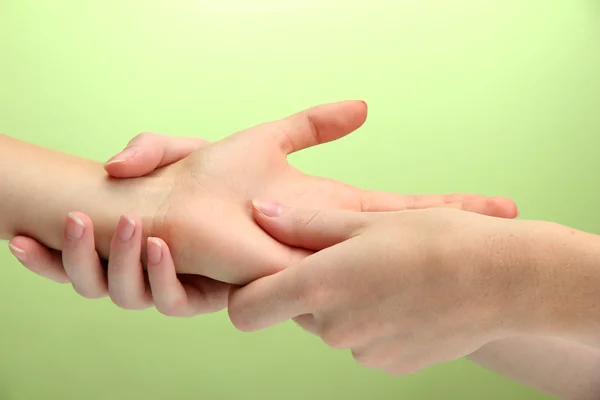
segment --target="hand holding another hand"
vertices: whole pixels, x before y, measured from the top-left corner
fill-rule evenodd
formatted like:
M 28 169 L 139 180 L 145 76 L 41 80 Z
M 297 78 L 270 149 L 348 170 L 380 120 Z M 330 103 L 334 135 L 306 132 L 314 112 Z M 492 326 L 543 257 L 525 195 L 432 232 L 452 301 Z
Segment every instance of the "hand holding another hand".
M 366 366 L 379 368 L 391 373 L 410 373 L 433 364 L 466 356 L 493 340 L 534 332 L 533 321 L 523 307 L 531 297 L 529 286 L 534 270 L 525 262 L 529 244 L 535 239 L 525 221 L 514 221 L 444 208 L 380 213 L 363 213 L 289 208 L 278 203 L 257 201 L 254 212 L 257 223 L 277 240 L 292 246 L 317 252 L 278 273 L 261 279 L 232 292 L 228 312 L 235 326 L 244 331 L 253 331 L 291 319 L 335 348 L 351 349 L 357 361 Z
M 66 218 L 62 252 L 50 249 L 33 239 L 25 236 L 16 236 L 10 242 L 11 250 L 24 266 L 35 273 L 59 283 L 71 283 L 76 292 L 90 300 L 110 296 L 113 302 L 123 309 L 137 310 L 155 306 L 163 314 L 175 316 L 189 316 L 214 312 L 226 307 L 230 285 L 199 275 L 177 274 L 168 246 L 162 240 L 155 238 L 148 242 L 148 252 L 153 254 L 145 272 L 140 262 L 143 245 L 141 220 L 134 214 L 123 215 L 118 223 L 112 240 L 109 261 L 102 260 L 96 251 L 93 222 L 85 213 L 73 212 Z M 106 172 L 112 177 L 122 179 L 140 177 L 185 158 L 208 142 L 200 138 L 188 137 L 174 137 L 148 133 L 137 136 L 129 142 L 127 148 L 110 159 L 105 165 Z M 121 238 L 131 236 L 127 241 Z
M 29 269 L 60 282 L 71 281 L 76 290 L 86 297 L 102 297 L 109 294 L 116 304 L 127 309 L 145 308 L 155 303 L 160 311 L 168 315 L 191 315 L 225 308 L 230 283 L 243 284 L 278 271 L 310 254 L 312 249 L 301 249 L 274 241 L 253 220 L 250 200 L 255 197 L 272 198 L 290 205 L 358 211 L 381 211 L 424 208 L 442 206 L 509 218 L 516 216 L 516 208 L 510 200 L 471 195 L 407 195 L 363 190 L 332 180 L 305 175 L 288 164 L 286 155 L 294 151 L 340 138 L 361 126 L 366 117 L 366 108 L 363 102 L 342 102 L 315 107 L 279 121 L 270 122 L 238 133 L 216 143 L 208 143 L 199 139 L 177 138 L 148 134 L 142 135 L 131 141 L 127 149 L 104 166 L 111 177 L 124 178 L 114 182 L 114 189 L 144 197 L 144 179 L 163 192 L 156 204 L 154 217 L 144 226 L 133 212 L 122 216 L 111 241 L 107 275 L 95 250 L 93 222 L 83 213 L 74 212 L 67 220 L 62 254 L 45 248 L 27 237 L 16 237 L 10 243 L 25 253 L 14 252 Z M 140 262 L 141 254 L 148 255 L 148 283 Z M 78 231 L 81 236 L 77 238 L 71 233 Z

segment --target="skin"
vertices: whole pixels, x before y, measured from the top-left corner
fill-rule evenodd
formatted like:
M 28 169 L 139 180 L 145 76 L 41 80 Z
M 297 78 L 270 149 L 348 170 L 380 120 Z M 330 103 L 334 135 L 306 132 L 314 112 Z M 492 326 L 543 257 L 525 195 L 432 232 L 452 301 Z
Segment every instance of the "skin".
M 597 371 L 600 366 L 600 351 L 578 343 L 559 338 L 545 337 L 522 336 L 503 339 L 490 342 L 468 356 L 474 362 L 524 384 L 561 398 L 579 400 L 596 399 L 600 389 L 600 382 Z M 148 242 L 148 271 L 154 300 L 159 311 L 171 315 L 189 315 L 194 312 L 194 301 L 200 306 L 200 311 L 207 306 L 203 297 L 195 298 L 185 292 L 187 285 L 179 282 L 168 246 L 163 242 L 158 242 L 153 250 L 154 240 Z M 119 248 L 113 257 L 132 257 L 139 269 L 139 256 L 134 245 Z M 357 361 L 369 366 L 369 353 L 354 352 Z M 311 330 L 306 321 L 312 318 L 305 315 L 295 319 L 298 323 Z M 258 220 L 264 219 L 262 212 L 255 211 Z M 280 236 L 285 233 L 285 229 L 275 228 Z M 158 250 L 158 257 L 151 255 L 154 250 Z M 273 225 L 273 221 L 268 221 L 265 226 Z M 378 288 L 373 288 L 371 293 L 377 293 Z M 480 320 L 476 316 L 470 315 L 476 321 Z M 79 259 L 85 264 L 85 258 Z M 384 345 L 382 349 L 390 350 Z
M 225 307 L 230 285 L 197 275 L 177 274 L 172 263 L 165 279 L 164 264 L 148 262 L 146 274 L 141 266 L 142 230 L 140 218 L 132 214 L 122 216 L 117 224 L 111 243 L 110 258 L 107 262 L 101 259 L 95 248 L 94 226 L 89 216 L 81 212 L 71 212 L 65 220 L 62 247 L 62 251 L 56 251 L 29 237 L 19 235 L 9 241 L 10 250 L 20 263 L 34 273 L 59 283 L 72 283 L 75 290 L 84 297 L 94 299 L 110 296 L 115 304 L 126 309 L 143 309 L 155 305 L 164 314 L 184 316 L 214 312 Z M 127 148 L 110 159 L 104 166 L 106 173 L 113 178 L 133 178 L 143 176 L 186 157 L 207 143 L 204 139 L 183 137 L 176 138 L 163 135 L 145 133 L 137 136 L 129 142 Z M 185 290 L 186 304 L 181 304 L 179 290 Z M 154 292 L 150 293 L 148 277 L 152 282 Z M 148 243 L 148 250 L 155 244 L 157 239 Z M 127 239 L 130 228 L 133 227 L 133 235 Z
M 116 230 L 110 263 L 117 267 L 109 268 L 108 276 L 118 274 L 120 269 L 138 270 L 137 274 L 126 274 L 115 280 L 126 286 L 124 293 L 131 294 L 124 302 L 134 308 L 143 308 L 154 302 L 159 311 L 167 315 L 184 316 L 213 311 L 226 306 L 228 285 L 201 276 L 187 275 L 178 275 L 168 245 L 160 239 L 148 239 L 147 271 L 149 283 L 144 280 L 139 256 L 143 240 L 141 234 L 141 223 L 133 214 L 126 218 L 132 220 L 135 227 L 133 237 L 125 241 L 116 240 L 120 233 L 127 228 L 127 221 L 120 223 Z M 563 339 L 539 337 L 515 337 L 490 342 L 468 356 L 473 361 L 516 380 L 562 398 L 573 399 L 595 399 L 600 390 L 596 372 L 600 363 L 599 352 L 583 345 Z M 109 283 L 104 270 L 94 249 L 92 221 L 83 213 L 74 213 L 84 227 L 84 233 L 80 239 L 71 239 L 65 234 L 65 244 L 63 254 L 45 248 L 34 240 L 23 236 L 18 236 L 11 241 L 13 253 L 21 258 L 25 266 L 37 273 L 60 282 L 69 282 L 71 276 L 86 275 L 95 279 L 87 279 L 92 291 L 107 292 Z M 104 168 L 112 177 L 125 178 L 140 176 L 185 157 L 206 143 L 200 139 L 176 138 L 146 134 L 137 137 L 131 142 L 127 150 L 113 158 Z M 421 208 L 433 206 L 453 207 L 483 213 L 500 209 L 499 216 L 511 215 L 515 209 L 511 203 L 500 199 L 486 199 L 480 196 L 454 195 L 433 197 L 423 196 L 405 196 L 407 208 Z M 364 363 L 370 357 L 361 358 L 360 353 L 356 353 L 358 360 Z M 259 223 L 263 214 L 255 211 Z M 136 290 L 144 286 L 144 291 Z M 152 299 L 148 298 L 151 289 Z M 131 148 L 135 149 L 132 156 Z
M 304 175 L 287 162 L 286 155 L 314 145 L 332 141 L 352 132 L 362 125 L 366 118 L 366 105 L 362 102 L 343 102 L 314 108 L 277 122 L 262 125 L 233 135 L 219 142 L 205 146 L 180 162 L 173 165 L 172 191 L 158 212 L 163 218 L 155 223 L 156 236 L 165 240 L 170 246 L 178 272 L 193 272 L 227 283 L 244 284 L 279 271 L 287 265 L 308 255 L 308 251 L 283 245 L 265 234 L 253 221 L 250 203 L 252 198 L 265 196 L 295 205 L 356 211 L 379 211 L 403 209 L 411 206 L 405 196 L 389 193 L 363 191 L 348 185 L 322 178 Z M 433 204 L 440 204 L 439 197 L 435 196 Z
M 575 400 L 598 400 L 600 392 L 600 350 L 576 342 L 554 337 L 515 337 L 489 343 L 468 357 L 473 361 L 508 378 L 539 390 L 560 399 Z
M 354 213 L 342 211 L 291 208 L 276 202 L 256 200 L 254 209 L 256 222 L 277 240 L 292 246 L 312 250 L 314 254 L 282 271 L 231 292 L 229 314 L 234 326 L 243 331 L 255 331 L 291 319 L 332 347 L 350 350 L 359 364 L 394 374 L 409 374 L 435 364 L 471 355 L 473 360 L 553 394 L 568 394 L 569 398 L 596 399 L 600 389 L 596 366 L 600 364 L 600 353 L 592 347 L 600 336 L 600 312 L 597 307 L 600 282 L 600 237 L 546 222 L 501 219 L 450 209 L 432 209 L 382 213 Z M 540 357 L 544 351 L 553 356 L 555 363 L 548 369 L 548 356 Z M 527 355 L 538 357 L 529 359 L 527 371 L 520 362 Z M 556 384 L 572 377 L 566 387 Z M 533 367 L 538 368 L 539 374 L 529 372 Z
M 515 204 L 506 199 L 487 199 L 483 196 L 463 195 L 439 196 L 410 196 L 361 190 L 342 183 L 302 174 L 287 163 L 286 154 L 340 138 L 361 126 L 367 116 L 364 102 L 352 101 L 319 106 L 288 117 L 240 132 L 216 143 L 194 142 L 166 142 L 164 137 L 145 135 L 131 142 L 126 151 L 111 160 L 104 168 L 115 177 L 124 178 L 147 174 L 141 178 L 107 180 L 98 164 L 37 148 L 33 150 L 22 142 L 14 146 L 25 148 L 20 153 L 29 153 L 38 160 L 48 158 L 45 168 L 50 171 L 56 163 L 68 171 L 77 171 L 76 165 L 84 165 L 88 168 L 71 176 L 68 182 L 49 181 L 46 190 L 55 206 L 49 216 L 40 212 L 32 213 L 30 221 L 7 221 L 4 236 L 22 233 L 11 241 L 13 254 L 34 271 L 44 271 L 44 261 L 58 264 L 58 253 L 45 250 L 38 245 L 65 250 L 62 256 L 63 268 L 51 268 L 44 274 L 60 281 L 70 280 L 76 291 L 86 297 L 97 298 L 109 294 L 115 303 L 123 308 L 134 309 L 148 307 L 153 301 L 148 283 L 159 282 L 148 265 L 150 282 L 146 283 L 139 259 L 158 247 L 170 249 L 169 254 L 160 252 L 162 260 L 172 257 L 180 279 L 168 281 L 172 284 L 179 283 L 176 296 L 153 296 L 171 299 L 160 304 L 159 309 L 170 315 L 187 315 L 218 310 L 225 306 L 229 284 L 243 284 L 275 272 L 311 253 L 278 243 L 262 231 L 252 220 L 250 201 L 256 195 L 269 195 L 291 203 L 357 211 L 417 208 L 442 205 L 509 217 L 516 216 Z M 24 195 L 10 201 L 5 199 L 3 215 L 20 215 L 20 202 L 34 203 Z M 54 189 L 57 185 L 79 196 L 66 201 Z M 5 166 L 6 171 L 18 164 L 23 154 L 6 151 L 14 155 Z M 5 186 L 19 188 L 19 181 L 6 178 Z M 110 253 L 107 275 L 100 261 Z M 130 209 L 126 215 L 113 214 L 112 209 Z M 87 169 L 95 172 L 94 180 L 86 177 Z M 64 231 L 59 220 L 68 214 Z M 129 246 L 133 249 L 131 254 L 119 251 Z M 82 192 L 83 182 L 91 188 Z M 58 168 L 49 175 L 61 175 Z M 32 171 L 28 179 L 38 179 Z M 86 260 L 83 268 L 79 267 L 80 260 Z M 163 147 L 154 146 L 162 140 Z M 222 227 L 235 227 L 234 231 Z

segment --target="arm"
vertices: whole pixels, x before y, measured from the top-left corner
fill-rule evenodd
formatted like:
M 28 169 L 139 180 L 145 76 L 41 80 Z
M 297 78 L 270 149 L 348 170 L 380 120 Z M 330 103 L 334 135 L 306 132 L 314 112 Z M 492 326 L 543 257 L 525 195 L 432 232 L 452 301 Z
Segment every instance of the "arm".
M 583 345 L 599 346 L 600 237 L 547 222 L 529 221 L 510 221 L 441 210 L 394 213 L 385 215 L 340 213 L 323 210 L 295 210 L 268 202 L 256 206 L 255 219 L 272 236 L 283 242 L 320 251 L 284 271 L 256 281 L 234 292 L 230 298 L 229 313 L 233 324 L 241 330 L 257 330 L 290 318 L 334 347 L 351 349 L 356 360 L 366 366 L 380 368 L 391 373 L 411 373 L 433 364 L 470 355 L 471 359 L 513 379 L 567 399 L 600 399 L 600 349 Z
M 557 338 L 531 338 L 524 337 L 500 340 L 488 344 L 468 357 L 473 361 L 510 379 L 563 399 L 574 400 L 595 400 L 600 399 L 600 350 L 595 349 L 581 344 Z
M 548 305 L 544 308 L 551 321 L 549 330 L 537 333 L 560 335 L 565 337 L 516 337 L 491 342 L 469 356 L 472 361 L 514 380 L 560 398 L 576 400 L 600 400 L 600 313 L 598 308 L 600 295 L 600 237 L 553 224 L 532 222 L 535 246 L 530 247 L 533 263 L 537 270 L 546 270 L 539 276 L 548 280 L 538 282 L 550 288 L 540 300 Z
M 527 310 L 521 317 L 527 318 L 520 321 L 524 325 L 531 321 L 532 330 L 523 332 L 546 337 L 558 337 L 600 349 L 600 236 L 581 231 L 553 223 L 536 221 L 524 221 L 527 232 L 523 233 L 524 243 L 517 248 L 506 248 L 506 252 L 517 251 L 524 253 L 516 267 L 522 265 L 527 267 L 515 277 L 525 279 L 534 278 L 529 281 L 529 302 L 522 303 L 523 308 Z
M 347 101 L 313 107 L 280 120 L 258 125 L 201 148 L 185 159 L 161 169 L 148 177 L 125 180 L 102 180 L 99 184 L 101 190 L 112 190 L 111 199 L 100 199 L 102 207 L 108 210 L 115 208 L 142 217 L 141 224 L 145 229 L 144 237 L 151 235 L 163 239 L 170 247 L 178 273 L 201 275 L 225 282 L 242 284 L 280 269 L 294 260 L 305 256 L 308 252 L 278 243 L 263 232 L 252 220 L 249 204 L 252 197 L 284 198 L 292 204 L 307 204 L 328 209 L 349 209 L 357 211 L 378 211 L 443 205 L 512 219 L 516 214 L 515 204 L 508 199 L 463 195 L 444 195 L 412 196 L 361 190 L 343 183 L 303 174 L 288 163 L 287 155 L 309 147 L 336 140 L 359 128 L 366 119 L 366 105 L 359 101 Z M 114 216 L 108 218 L 99 211 L 88 212 L 88 204 L 70 197 L 68 209 L 63 203 L 59 210 L 45 215 L 65 215 L 67 211 L 83 211 L 97 223 L 100 255 L 105 258 L 110 237 L 104 233 L 118 221 Z M 78 190 L 60 190 L 70 196 L 86 195 L 97 187 L 95 179 L 91 188 L 81 184 L 77 185 Z M 13 232 L 28 236 L 38 220 L 4 233 L 4 237 Z M 44 245 L 53 238 L 52 247 L 59 247 L 55 228 L 53 234 L 45 233 Z M 13 177 L 5 176 L 4 186 L 18 186 Z M 57 226 L 55 220 L 42 222 L 46 225 Z M 77 174 L 69 168 L 61 168 L 70 175 Z M 100 171 L 100 165 L 89 168 Z M 69 182 L 78 178 L 69 175 Z M 110 219 L 109 228 L 103 221 Z
M 140 180 L 115 181 L 108 179 L 100 163 L 46 149 L 5 136 L 0 134 L 0 234 L 0 240 L 7 240 L 18 234 L 34 237 L 50 248 L 61 249 L 65 216 L 73 210 L 80 210 L 90 215 L 96 223 L 97 247 L 102 256 L 108 256 L 111 235 L 120 215 L 116 210 L 124 212 L 134 211 L 146 219 L 152 216 L 152 202 L 160 197 L 161 189 Z M 144 196 L 137 195 L 144 182 Z
M 158 259 L 147 258 L 147 279 L 139 262 L 142 245 L 142 229 L 136 216 L 128 216 L 135 223 L 134 236 L 126 242 L 113 239 L 123 235 L 124 227 L 118 225 L 114 233 L 108 268 L 101 262 L 97 254 L 93 235 L 94 227 L 89 217 L 81 212 L 74 214 L 84 226 L 84 234 L 78 239 L 71 239 L 63 234 L 62 253 L 52 251 L 33 239 L 23 236 L 17 236 L 10 241 L 11 249 L 25 267 L 38 274 L 59 282 L 69 282 L 79 294 L 87 298 L 98 298 L 108 296 L 122 309 L 143 309 L 153 304 L 161 313 L 171 316 L 187 316 L 218 311 L 226 306 L 229 285 L 200 276 L 177 276 L 170 251 L 166 243 L 156 238 L 148 242 L 148 254 L 161 254 Z M 104 167 L 109 176 L 116 178 L 133 178 L 146 175 L 162 167 L 176 162 L 188 156 L 207 142 L 201 138 L 189 137 L 174 137 L 145 133 L 137 136 L 130 141 L 126 149 L 109 160 Z M 109 281 L 116 275 L 116 279 L 109 287 Z
M 10 241 L 11 249 L 25 267 L 38 274 L 59 282 L 71 282 L 76 291 L 85 297 L 94 298 L 110 295 L 114 302 L 123 308 L 132 309 L 145 308 L 148 304 L 148 291 L 144 287 L 144 275 L 139 264 L 141 232 L 135 226 L 136 236 L 126 243 L 119 242 L 111 249 L 108 264 L 108 280 L 103 265 L 96 254 L 93 235 L 94 229 L 89 217 L 81 213 L 76 213 L 84 228 L 84 234 L 77 240 L 65 238 L 61 253 L 51 251 L 31 238 L 17 236 Z M 153 299 L 158 310 L 167 315 L 186 315 L 208 312 L 225 306 L 228 285 L 199 276 L 183 276 L 181 284 L 177 279 L 169 248 L 164 242 L 161 249 L 165 254 L 161 261 L 164 265 L 155 269 L 148 258 L 147 270 Z M 143 176 L 155 170 L 181 160 L 208 143 L 200 138 L 178 137 L 144 133 L 131 140 L 125 150 L 109 160 L 104 167 L 107 173 L 114 178 L 131 178 Z M 463 202 L 454 205 L 477 212 L 486 212 L 494 202 L 475 200 L 475 203 Z M 112 265 L 118 265 L 118 285 L 109 285 Z M 428 204 L 414 204 L 421 207 L 437 205 L 422 197 Z M 179 298 L 174 307 L 171 300 Z M 460 196 L 453 196 L 455 201 L 460 201 Z M 121 232 L 117 225 L 116 236 Z M 171 271 L 171 275 L 165 275 L 165 271 Z M 381 201 L 372 196 L 371 200 Z M 447 201 L 453 201 L 450 195 Z M 506 204 L 510 209 L 513 204 Z

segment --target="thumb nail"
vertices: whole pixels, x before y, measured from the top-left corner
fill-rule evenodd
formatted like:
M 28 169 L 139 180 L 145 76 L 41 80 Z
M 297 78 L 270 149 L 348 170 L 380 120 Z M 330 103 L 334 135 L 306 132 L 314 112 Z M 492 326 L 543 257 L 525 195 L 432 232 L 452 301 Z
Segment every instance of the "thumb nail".
M 279 203 L 271 201 L 259 200 L 254 200 L 253 205 L 256 210 L 268 217 L 277 217 L 282 216 L 283 212 L 287 210 L 287 207 Z
M 117 154 L 107 161 L 105 165 L 124 162 L 128 161 L 134 157 L 137 152 L 138 151 L 134 148 L 126 148 L 121 152 Z

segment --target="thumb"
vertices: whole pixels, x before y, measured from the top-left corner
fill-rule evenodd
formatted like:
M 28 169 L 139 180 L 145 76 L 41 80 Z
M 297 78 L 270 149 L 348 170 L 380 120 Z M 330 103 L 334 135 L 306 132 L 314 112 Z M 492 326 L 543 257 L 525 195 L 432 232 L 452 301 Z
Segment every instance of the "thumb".
M 367 224 L 373 218 L 373 214 L 348 211 L 303 209 L 291 209 L 281 204 L 275 202 L 256 199 L 253 203 L 253 212 L 255 220 L 261 228 L 278 241 L 287 245 L 316 251 L 332 246 L 356 236 Z
M 143 133 L 132 139 L 124 150 L 111 158 L 105 165 L 105 169 L 108 174 L 116 178 L 126 178 L 139 177 L 148 174 L 156 169 L 176 162 L 188 156 L 199 148 L 207 143 L 204 139 L 192 137 L 174 137 L 163 135 L 148 133 Z
M 269 137 L 279 144 L 283 152 L 287 155 L 316 145 L 334 141 L 355 131 L 365 123 L 367 116 L 367 104 L 362 101 L 344 101 L 333 103 L 325 104 L 310 108 L 287 117 L 274 123 L 276 129 L 267 130 Z
M 229 317 L 234 326 L 241 331 L 247 332 L 260 330 L 302 315 L 312 313 L 308 299 L 310 299 L 310 275 L 305 269 L 311 270 L 310 265 L 302 265 L 302 262 L 275 274 L 256 280 L 243 287 L 231 290 L 228 305 L 228 311 Z

